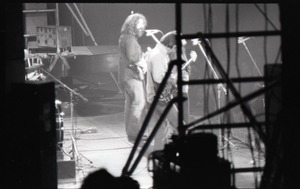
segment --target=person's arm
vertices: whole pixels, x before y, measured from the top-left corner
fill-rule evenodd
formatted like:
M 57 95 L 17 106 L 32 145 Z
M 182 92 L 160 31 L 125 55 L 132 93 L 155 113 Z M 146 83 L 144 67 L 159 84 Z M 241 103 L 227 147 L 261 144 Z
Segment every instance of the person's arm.
M 154 82 L 160 84 L 165 76 L 166 73 L 168 69 L 168 64 L 164 63 L 170 61 L 166 57 L 157 55 L 158 56 L 152 57 L 151 62 L 152 60 L 152 68 L 153 72 L 152 74 Z M 176 79 L 169 77 L 168 82 L 169 84 L 174 85 L 176 84 Z
M 141 57 L 142 53 L 140 46 L 137 41 L 137 40 L 132 37 L 130 38 L 126 41 L 126 55 L 129 60 L 131 64 L 135 64 L 138 63 Z
M 143 56 L 143 54 L 141 48 L 136 39 L 132 37 L 133 38 L 129 38 L 126 43 L 126 54 L 131 64 L 138 66 L 141 68 L 143 73 L 145 73 L 147 70 L 147 64 L 144 59 Z
M 153 81 L 158 84 L 162 82 L 163 78 L 165 75 L 165 73 L 167 69 L 163 63 L 161 62 L 164 61 L 162 56 L 159 56 L 157 55 L 151 58 L 152 66 L 152 70 L 153 74 L 152 72 Z

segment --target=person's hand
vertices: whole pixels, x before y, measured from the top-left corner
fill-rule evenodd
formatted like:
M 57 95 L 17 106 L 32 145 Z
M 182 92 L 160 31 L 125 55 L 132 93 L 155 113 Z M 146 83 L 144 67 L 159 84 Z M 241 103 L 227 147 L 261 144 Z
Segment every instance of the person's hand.
M 147 72 L 147 64 L 144 58 L 141 58 L 140 60 L 136 65 L 140 67 L 144 74 L 145 73 Z
M 187 71 L 185 70 L 183 70 L 182 73 L 182 80 L 185 81 L 189 81 L 189 75 Z
M 172 77 L 172 73 L 171 76 L 168 80 L 168 84 L 170 84 L 172 86 L 176 86 L 177 82 L 177 78 L 176 77 Z

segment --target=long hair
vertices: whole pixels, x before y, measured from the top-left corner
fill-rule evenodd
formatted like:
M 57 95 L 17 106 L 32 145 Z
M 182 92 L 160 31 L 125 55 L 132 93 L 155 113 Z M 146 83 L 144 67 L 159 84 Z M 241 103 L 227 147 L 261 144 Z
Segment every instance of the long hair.
M 177 33 L 174 29 L 174 31 L 171 31 L 165 34 L 160 40 L 161 43 L 165 46 L 171 49 L 176 45 L 177 45 L 176 38 Z M 185 45 L 182 45 L 182 57 L 181 57 L 183 61 L 187 61 L 188 60 L 187 58 Z M 191 71 L 190 65 L 189 65 L 185 67 L 187 68 L 186 69 L 189 74 Z M 174 56 L 173 58 L 175 58 Z
M 143 15 L 139 13 L 134 13 L 130 15 L 125 19 L 125 21 L 122 26 L 121 30 L 121 34 L 125 33 L 130 34 L 136 35 L 136 33 L 135 28 L 138 21 L 138 20 L 142 19 L 144 22 L 146 27 L 147 25 L 147 21 L 144 15 Z
M 160 42 L 165 46 L 169 48 L 171 48 L 176 45 L 176 31 L 171 31 L 167 33 L 160 39 Z

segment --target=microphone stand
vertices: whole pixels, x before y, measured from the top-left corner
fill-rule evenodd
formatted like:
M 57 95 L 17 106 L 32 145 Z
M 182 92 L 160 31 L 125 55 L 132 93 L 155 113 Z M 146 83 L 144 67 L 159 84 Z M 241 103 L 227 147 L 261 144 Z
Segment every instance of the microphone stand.
M 242 38 L 242 39 L 238 41 L 238 43 L 242 43 L 251 59 L 253 64 L 254 64 L 255 67 L 260 76 L 263 77 L 257 65 L 257 64 L 254 59 L 247 46 L 245 42 L 247 39 Z M 258 83 L 258 84 L 260 87 L 264 87 L 264 86 Z
M 242 43 L 251 59 L 253 64 L 254 64 L 255 67 L 260 76 L 263 77 L 258 67 L 256 62 L 255 61 L 246 44 L 245 41 L 249 39 L 250 38 L 246 39 L 248 38 L 244 39 L 242 36 L 239 41 L 238 39 L 238 43 Z M 265 108 L 265 100 L 266 99 L 262 98 L 263 107 Z M 260 156 L 260 154 L 262 150 L 260 149 L 261 147 L 260 148 L 258 143 L 259 150 L 258 154 L 256 155 L 259 156 Z M 259 87 L 263 88 L 264 86 L 264 84 L 256 83 L 260 86 Z M 252 160 L 251 159 L 250 164 L 253 164 L 254 162 L 254 160 Z M 259 142 L 255 141 L 257 143 Z
M 73 94 L 74 94 L 79 97 L 85 101 L 89 101 L 87 99 L 80 94 L 70 88 L 65 84 L 56 78 L 48 72 L 46 70 L 42 69 L 41 70 L 48 75 L 57 82 L 61 84 L 64 88 L 68 89 L 70 93 L 70 106 L 71 128 L 72 132 L 70 133 L 72 142 L 72 148 L 71 153 L 72 151 L 72 155 L 71 159 L 72 159 L 77 163 L 79 158 L 78 157 L 80 156 L 84 158 L 91 164 L 94 163 L 88 159 L 80 153 L 78 151 L 76 141 L 76 137 L 74 137 L 76 134 L 75 127 L 74 129 L 73 112 Z
M 198 45 L 206 60 L 212 72 L 215 79 L 219 79 L 219 77 L 216 72 L 204 49 L 201 44 L 201 40 L 200 42 L 197 38 L 195 42 L 195 40 L 193 40 L 193 45 Z M 221 95 L 222 91 L 225 95 L 227 95 L 227 91 L 223 84 L 221 83 L 220 82 L 217 86 L 217 104 L 218 102 L 217 106 L 219 110 L 221 107 Z M 222 144 L 224 143 L 223 141 L 224 140 L 234 147 L 237 148 L 236 146 L 225 137 L 223 131 L 219 131 L 221 132 L 220 135 L 221 136 L 223 140 L 222 140 Z M 221 124 L 221 116 L 219 116 L 219 121 Z
M 156 43 L 160 43 L 160 41 L 155 37 L 156 36 L 153 34 L 158 32 L 148 31 L 146 29 L 145 33 L 146 31 L 146 36 L 151 36 L 154 40 Z M 161 33 L 163 36 L 163 33 L 159 30 L 158 29 L 159 33 Z

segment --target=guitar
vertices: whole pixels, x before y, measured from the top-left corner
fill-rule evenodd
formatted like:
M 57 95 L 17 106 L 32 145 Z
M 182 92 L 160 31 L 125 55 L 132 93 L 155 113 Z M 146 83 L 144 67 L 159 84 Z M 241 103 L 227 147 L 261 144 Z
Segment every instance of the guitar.
M 166 102 L 164 103 L 169 103 L 170 101 L 174 96 L 177 91 L 177 87 L 175 86 L 173 86 L 167 83 L 161 95 L 160 96 L 159 101 Z M 181 70 L 182 70 L 192 62 L 195 62 L 197 58 L 197 55 L 195 51 L 191 51 L 190 55 L 191 57 L 188 61 L 184 63 Z M 177 74 L 176 74 L 172 77 L 177 77 Z
M 138 75 L 138 79 L 142 81 L 146 78 L 145 77 L 146 70 L 143 70 L 143 68 L 141 66 L 134 64 L 130 64 L 129 67 Z M 140 64 L 144 65 L 144 69 L 147 66 L 146 60 L 150 50 L 152 49 L 148 48 L 147 51 L 148 52 L 143 53 L 139 63 L 136 64 Z M 149 35 L 154 39 L 156 43 L 160 43 L 158 39 L 155 37 L 153 33 L 150 33 L 145 36 L 149 36 Z
M 145 79 L 144 73 L 145 74 L 141 67 L 136 65 L 130 64 L 129 67 L 138 75 L 138 79 L 142 81 Z
M 146 60 L 148 53 L 146 52 L 147 53 L 143 53 L 141 58 L 139 62 L 136 64 L 130 64 L 129 67 L 130 68 L 138 75 L 138 79 L 142 81 L 145 79 L 145 74 L 147 69 L 147 65 Z

